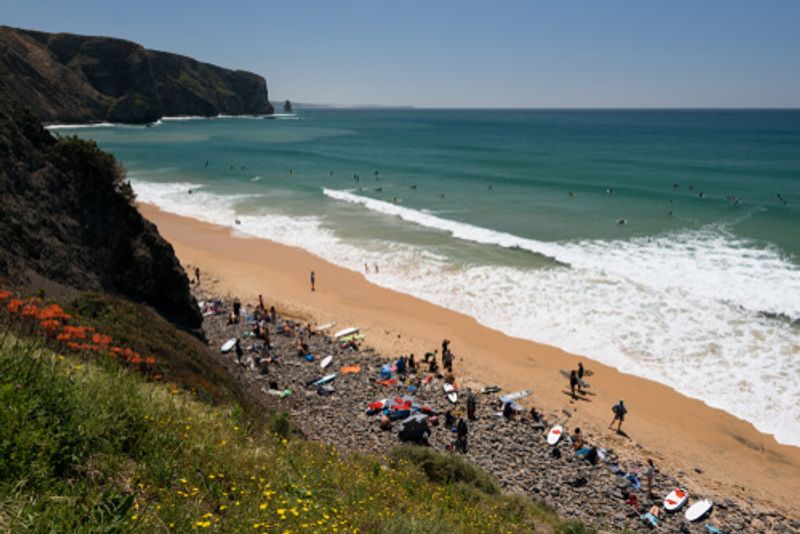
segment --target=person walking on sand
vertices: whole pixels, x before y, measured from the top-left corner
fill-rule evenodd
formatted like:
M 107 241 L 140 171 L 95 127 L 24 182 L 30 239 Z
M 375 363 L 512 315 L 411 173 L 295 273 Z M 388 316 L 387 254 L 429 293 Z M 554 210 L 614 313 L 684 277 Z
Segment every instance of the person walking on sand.
M 579 385 L 578 374 L 576 370 L 571 370 L 569 379 L 570 383 L 570 389 L 572 398 L 575 399 L 577 398 L 576 391 Z
M 621 432 L 621 425 L 627 412 L 627 409 L 624 404 L 624 402 L 621 398 L 621 400 L 611 408 L 614 414 L 614 418 L 607 428 L 612 429 L 614 422 L 618 421 L 617 433 Z
M 199 267 L 196 267 L 195 269 L 195 273 L 196 285 L 199 286 L 201 281 L 200 278 L 200 271 Z
M 313 292 L 315 292 L 315 283 L 316 279 L 315 272 L 312 270 L 310 274 L 310 278 L 311 290 Z

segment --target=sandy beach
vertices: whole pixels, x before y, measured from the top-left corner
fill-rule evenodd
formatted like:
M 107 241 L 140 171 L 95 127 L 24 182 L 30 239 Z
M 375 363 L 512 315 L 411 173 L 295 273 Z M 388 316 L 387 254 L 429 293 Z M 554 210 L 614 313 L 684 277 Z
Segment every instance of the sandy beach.
M 200 267 L 204 284 L 212 285 L 219 292 L 237 296 L 247 303 L 255 302 L 259 293 L 283 313 L 317 324 L 335 321 L 338 327 L 357 325 L 366 336 L 366 343 L 390 357 L 412 352 L 419 356 L 440 346 L 443 338 L 450 339 L 455 358 L 454 370 L 460 386 L 499 384 L 506 391 L 529 389 L 534 392 L 524 405 L 534 404 L 546 413 L 573 412 L 569 425 L 582 427 L 591 441 L 642 459 L 652 457 L 661 468 L 673 471 L 689 488 L 716 498 L 730 497 L 767 505 L 795 518 L 800 516 L 800 448 L 782 445 L 745 422 L 657 383 L 619 372 L 612 368 L 553 347 L 511 337 L 481 325 L 472 318 L 369 283 L 363 275 L 333 265 L 302 250 L 261 239 L 236 237 L 232 230 L 160 211 L 155 206 L 140 204 L 142 214 L 157 225 L 161 234 L 172 244 L 182 264 Z M 594 374 L 589 378 L 591 394 L 576 402 L 570 398 L 568 381 L 559 371 L 573 369 L 581 360 Z M 612 417 L 611 406 L 623 397 L 630 411 L 623 426 L 626 436 L 606 429 Z M 315 270 L 317 290 L 310 292 L 309 273 Z M 713 387 L 713 377 L 709 377 L 709 387 Z

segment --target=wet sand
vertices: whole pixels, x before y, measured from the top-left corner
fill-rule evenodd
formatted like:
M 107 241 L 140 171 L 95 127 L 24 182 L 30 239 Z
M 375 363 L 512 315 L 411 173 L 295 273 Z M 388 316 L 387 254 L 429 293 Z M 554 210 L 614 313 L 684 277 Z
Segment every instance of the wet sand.
M 500 384 L 506 392 L 530 388 L 534 394 L 523 402 L 527 406 L 534 404 L 546 413 L 573 412 L 567 428 L 581 427 L 591 442 L 623 452 L 625 456 L 642 462 L 651 456 L 658 466 L 677 475 L 688 488 L 712 498 L 735 498 L 769 506 L 795 518 L 800 518 L 800 448 L 778 444 L 773 437 L 760 433 L 750 424 L 657 383 L 620 372 L 589 359 L 564 352 L 558 348 L 514 338 L 481 325 L 470 317 L 370 283 L 362 274 L 338 267 L 305 251 L 263 239 L 237 237 L 232 229 L 170 214 L 141 203 L 140 212 L 157 225 L 161 234 L 172 244 L 183 265 L 200 266 L 202 283 L 214 286 L 215 291 L 237 296 L 247 303 L 257 302 L 257 294 L 263 294 L 267 305 L 274 304 L 280 311 L 316 324 L 336 322 L 337 329 L 357 325 L 366 336 L 365 342 L 383 354 L 394 356 L 414 352 L 419 359 L 427 350 L 440 349 L 442 338 L 449 338 L 456 358 L 454 368 L 459 386 Z M 576 368 L 579 360 L 595 374 L 588 378 L 590 395 L 575 401 L 570 398 L 568 381 L 559 371 Z M 629 412 L 623 427 L 624 436 L 606 428 L 613 416 L 611 406 L 623 397 Z M 312 269 L 316 274 L 316 291 L 311 293 L 309 276 Z

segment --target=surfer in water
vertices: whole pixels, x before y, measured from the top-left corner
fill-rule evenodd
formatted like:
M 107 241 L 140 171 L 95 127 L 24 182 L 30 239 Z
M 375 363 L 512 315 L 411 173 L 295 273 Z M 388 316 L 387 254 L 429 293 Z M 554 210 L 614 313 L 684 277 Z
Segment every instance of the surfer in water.
M 315 272 L 312 270 L 310 274 L 310 278 L 311 290 L 313 292 L 315 292 L 315 285 L 316 279 Z
M 614 417 L 608 427 L 610 430 L 613 426 L 614 422 L 618 421 L 617 432 L 621 432 L 621 424 L 623 423 L 625 415 L 627 414 L 627 409 L 624 404 L 624 402 L 621 398 L 620 401 L 611 408 L 614 414 Z

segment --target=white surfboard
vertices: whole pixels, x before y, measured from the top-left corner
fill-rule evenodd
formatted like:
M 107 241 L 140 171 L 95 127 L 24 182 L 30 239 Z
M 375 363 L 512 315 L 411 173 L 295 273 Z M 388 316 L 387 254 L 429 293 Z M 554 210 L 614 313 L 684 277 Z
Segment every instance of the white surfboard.
M 322 370 L 329 366 L 332 361 L 333 357 L 334 356 L 330 355 L 326 357 L 320 362 L 320 366 Z
M 505 404 L 507 402 L 512 402 L 531 395 L 531 390 L 523 390 L 504 395 L 500 397 L 500 401 Z
M 333 335 L 337 339 L 350 335 L 359 333 L 359 329 L 356 327 L 349 327 L 338 331 Z
M 445 383 L 443 387 L 445 393 L 448 399 L 451 403 L 456 404 L 458 399 L 458 395 L 456 389 L 451 384 Z
M 563 428 L 560 424 L 555 424 L 550 430 L 547 435 L 547 443 L 552 446 L 556 445 L 561 439 L 563 435 Z
M 337 373 L 333 373 L 323 377 L 312 383 L 312 386 L 318 386 L 332 381 L 337 375 Z
M 232 350 L 236 343 L 237 339 L 238 338 L 234 337 L 227 341 L 222 345 L 220 349 L 222 353 L 226 353 Z
M 713 506 L 713 501 L 706 499 L 697 501 L 686 510 L 685 515 L 686 519 L 691 522 L 697 521 L 705 517 L 711 510 Z
M 314 330 L 320 332 L 328 329 L 333 327 L 336 323 L 335 322 L 332 322 L 317 326 Z
M 664 498 L 664 507 L 666 511 L 673 512 L 679 509 L 687 502 L 689 495 L 685 489 L 675 488 Z

